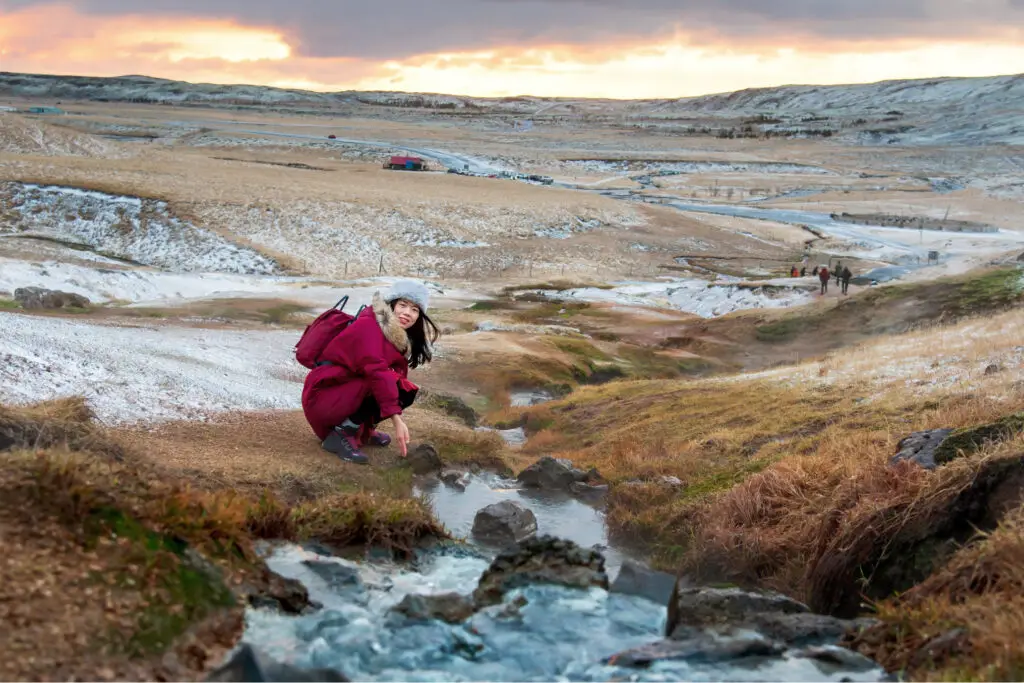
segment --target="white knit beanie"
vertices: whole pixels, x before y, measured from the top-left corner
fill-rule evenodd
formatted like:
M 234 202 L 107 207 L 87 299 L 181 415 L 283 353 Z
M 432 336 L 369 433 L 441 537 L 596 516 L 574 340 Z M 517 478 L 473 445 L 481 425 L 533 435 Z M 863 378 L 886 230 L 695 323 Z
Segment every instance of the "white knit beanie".
M 420 308 L 421 312 L 427 312 L 430 297 L 429 290 L 422 283 L 411 280 L 402 280 L 394 283 L 387 293 L 384 300 L 388 303 L 401 299 L 414 303 Z

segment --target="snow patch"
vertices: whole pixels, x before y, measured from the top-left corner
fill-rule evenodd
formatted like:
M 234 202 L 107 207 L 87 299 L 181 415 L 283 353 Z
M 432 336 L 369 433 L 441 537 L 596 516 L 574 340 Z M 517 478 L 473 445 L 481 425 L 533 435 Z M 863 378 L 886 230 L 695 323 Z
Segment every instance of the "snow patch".
M 135 325 L 125 328 L 6 313 L 0 326 L 0 401 L 25 403 L 73 395 L 85 395 L 101 420 L 110 424 L 182 419 L 204 419 L 213 412 L 236 410 L 298 409 L 304 372 L 291 354 L 298 335 L 295 331 L 229 331 Z
M 270 275 L 281 271 L 276 262 L 253 249 L 236 245 L 210 230 L 198 227 L 173 215 L 166 202 L 68 187 L 46 186 L 10 182 L 0 185 L 0 210 L 8 220 L 0 232 L 39 234 L 89 246 L 110 255 L 176 272 L 216 272 Z
M 643 306 L 675 309 L 707 318 L 717 317 L 741 310 L 765 308 L 783 308 L 807 303 L 812 297 L 810 293 L 796 289 L 783 289 L 772 287 L 752 289 L 733 286 L 718 286 L 699 279 L 673 279 L 654 282 L 628 282 L 616 283 L 612 289 L 582 288 L 560 291 L 538 291 L 543 295 L 555 299 L 611 303 L 630 306 Z

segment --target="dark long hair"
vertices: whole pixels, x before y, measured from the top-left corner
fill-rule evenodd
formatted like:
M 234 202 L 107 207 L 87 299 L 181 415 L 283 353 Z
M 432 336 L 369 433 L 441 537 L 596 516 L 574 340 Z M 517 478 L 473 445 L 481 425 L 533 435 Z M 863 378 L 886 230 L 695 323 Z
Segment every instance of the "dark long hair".
M 420 308 L 420 313 L 416 322 L 406 331 L 411 346 L 409 362 L 410 368 L 415 368 L 432 360 L 432 352 L 431 347 L 436 341 L 440 334 L 440 330 L 424 311 Z M 389 303 L 392 310 L 394 310 L 400 298 Z

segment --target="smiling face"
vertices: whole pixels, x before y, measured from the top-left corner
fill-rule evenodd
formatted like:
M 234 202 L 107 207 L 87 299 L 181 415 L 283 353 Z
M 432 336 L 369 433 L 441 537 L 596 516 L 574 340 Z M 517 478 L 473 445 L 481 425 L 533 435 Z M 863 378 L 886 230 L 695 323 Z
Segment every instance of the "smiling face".
M 408 330 L 416 323 L 420 316 L 420 310 L 417 305 L 404 299 L 400 299 L 395 302 L 394 311 L 402 329 Z

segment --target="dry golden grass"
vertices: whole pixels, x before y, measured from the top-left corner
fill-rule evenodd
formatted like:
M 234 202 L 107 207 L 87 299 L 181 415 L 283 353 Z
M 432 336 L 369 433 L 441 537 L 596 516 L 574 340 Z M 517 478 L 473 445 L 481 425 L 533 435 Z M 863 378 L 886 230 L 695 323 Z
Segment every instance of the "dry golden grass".
M 1019 646 L 1019 637 L 1024 624 L 1024 508 L 1019 507 L 1007 515 L 995 530 L 979 541 L 960 550 L 945 567 L 918 586 L 896 598 L 879 604 L 877 610 L 883 624 L 849 639 L 850 645 L 875 658 L 891 670 L 907 671 L 914 680 L 1020 680 L 1024 675 L 1024 655 Z
M 1008 398 L 1017 393 L 1016 383 L 1022 379 L 1019 369 L 1022 358 L 1020 341 L 1024 328 L 1024 310 L 1015 309 L 983 318 L 975 318 L 953 326 L 937 326 L 866 343 L 830 353 L 819 362 L 764 371 L 757 376 L 793 384 L 810 385 L 839 385 L 853 381 L 869 383 L 883 392 L 902 386 L 923 394 L 978 390 L 983 385 L 987 395 Z M 939 348 L 942 353 L 940 358 L 935 353 Z
M 0 403 L 0 447 L 43 448 L 66 447 L 78 450 L 87 450 L 118 460 L 123 459 L 123 448 L 93 423 L 94 414 L 82 397 L 70 397 L 24 406 L 10 406 Z
M 1017 310 L 869 342 L 825 360 L 749 375 L 693 381 L 635 381 L 579 389 L 564 400 L 526 410 L 530 422 L 543 428 L 526 444 L 525 453 L 571 458 L 580 467 L 595 466 L 612 484 L 607 515 L 611 531 L 624 539 L 645 541 L 661 566 L 680 569 L 698 579 L 769 587 L 796 596 L 821 611 L 850 615 L 868 608 L 863 604 L 907 589 L 931 574 L 933 578 L 900 600 L 878 606 L 884 624 L 857 645 L 893 668 L 907 667 L 916 678 L 1013 678 L 1022 661 L 1007 647 L 1020 621 L 1016 616 L 993 614 L 997 585 L 1011 597 L 1024 574 L 1010 567 L 1017 559 L 1020 520 L 1011 515 L 985 543 L 969 547 L 947 565 L 956 547 L 1021 504 L 1024 438 L 1018 435 L 930 472 L 910 463 L 890 465 L 897 441 L 916 430 L 978 426 L 1024 410 L 1017 359 L 1024 315 Z M 931 638 L 960 627 L 967 629 L 969 646 L 925 660 L 922 648 Z M 667 474 L 683 480 L 681 490 L 660 480 Z M 981 299 L 991 299 L 987 279 Z M 985 373 L 986 366 L 997 363 L 1002 369 Z
M 1024 400 L 1009 389 L 1015 373 L 976 376 L 975 395 L 965 394 L 955 382 L 931 389 L 929 401 L 922 401 L 915 386 L 908 390 L 901 378 L 890 383 L 839 381 L 830 384 L 818 380 L 815 363 L 756 376 L 686 382 L 672 381 L 622 382 L 580 389 L 563 401 L 526 410 L 531 422 L 544 428 L 526 444 L 525 452 L 539 455 L 554 452 L 586 466 L 596 466 L 609 481 L 655 480 L 664 475 L 677 476 L 687 485 L 682 495 L 637 487 L 612 492 L 608 523 L 617 531 L 658 541 L 667 557 L 678 557 L 699 525 L 695 517 L 705 502 L 720 495 L 721 504 L 754 495 L 757 488 L 728 490 L 761 470 L 769 470 L 749 481 L 752 488 L 777 479 L 781 486 L 797 486 L 796 481 L 821 484 L 827 493 L 779 524 L 785 527 L 833 494 L 837 483 L 849 480 L 863 467 L 875 467 L 887 477 L 894 476 L 884 465 L 899 438 L 919 429 L 967 426 L 982 423 L 1024 408 Z M 715 511 L 716 520 L 734 519 L 723 526 L 722 538 L 729 538 L 736 526 L 749 527 L 753 535 L 772 525 L 768 518 L 751 518 L 749 510 L 737 503 L 735 509 Z M 805 381 L 777 382 L 763 375 L 807 373 Z M 972 337 L 984 348 L 993 343 L 981 335 Z M 941 364 L 937 371 L 957 372 L 954 364 Z M 791 507 L 803 499 L 798 496 L 789 503 Z M 967 322 L 956 330 L 980 323 Z M 1015 314 L 1005 314 L 1015 320 L 1024 320 Z M 957 337 L 957 330 L 941 333 Z M 890 482 L 898 490 L 903 483 Z
M 219 415 L 206 422 L 181 421 L 165 423 L 152 427 L 124 428 L 114 432 L 114 438 L 149 462 L 166 470 L 174 477 L 191 481 L 206 490 L 238 490 L 257 498 L 267 489 L 284 501 L 295 504 L 319 499 L 339 492 L 385 494 L 401 499 L 411 491 L 411 471 L 402 467 L 396 446 L 386 449 L 366 448 L 372 464 L 368 467 L 348 463 L 323 450 L 300 410 L 261 413 L 231 413 Z M 507 452 L 501 438 L 494 434 L 475 432 L 455 420 L 430 411 L 413 408 L 405 416 L 414 440 L 412 447 L 419 443 L 431 443 L 436 447 L 443 460 L 453 466 L 475 466 L 504 469 Z

